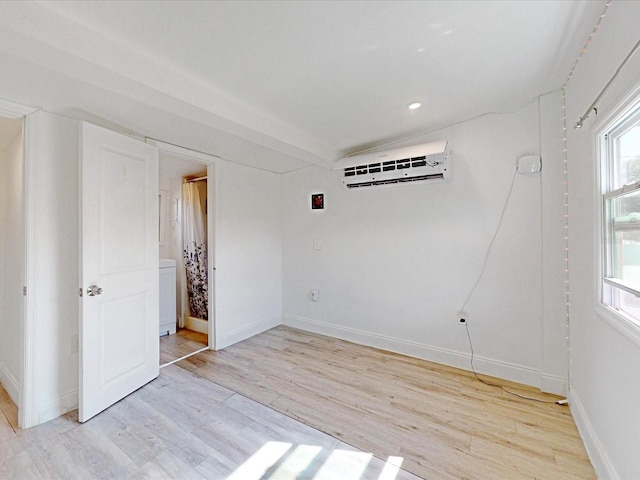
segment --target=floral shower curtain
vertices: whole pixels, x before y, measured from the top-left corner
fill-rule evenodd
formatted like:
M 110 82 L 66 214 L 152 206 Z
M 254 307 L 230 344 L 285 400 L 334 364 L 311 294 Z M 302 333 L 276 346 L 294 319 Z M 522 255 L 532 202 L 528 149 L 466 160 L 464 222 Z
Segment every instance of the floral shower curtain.
M 208 268 L 207 255 L 206 232 L 201 202 L 196 182 L 188 182 L 183 184 L 182 190 L 183 204 L 183 256 L 185 269 L 188 298 L 191 316 L 204 320 L 208 320 Z

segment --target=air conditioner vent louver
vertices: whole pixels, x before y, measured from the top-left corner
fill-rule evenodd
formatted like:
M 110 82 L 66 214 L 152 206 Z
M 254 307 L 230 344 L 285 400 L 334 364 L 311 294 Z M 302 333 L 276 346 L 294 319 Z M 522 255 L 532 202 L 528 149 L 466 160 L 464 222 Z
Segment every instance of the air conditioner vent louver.
M 349 189 L 373 186 L 439 180 L 448 180 L 450 176 L 449 154 L 446 149 L 447 141 L 400 148 L 390 151 L 348 157 L 340 161 L 337 168 L 341 168 L 343 173 L 343 184 Z
M 401 183 L 407 183 L 420 181 L 427 180 L 443 180 L 444 178 L 442 174 L 437 174 L 433 175 L 425 175 L 421 176 L 400 178 L 394 179 L 384 180 L 380 180 L 369 182 L 363 182 L 346 185 L 348 189 L 357 188 L 378 185 L 385 185 Z

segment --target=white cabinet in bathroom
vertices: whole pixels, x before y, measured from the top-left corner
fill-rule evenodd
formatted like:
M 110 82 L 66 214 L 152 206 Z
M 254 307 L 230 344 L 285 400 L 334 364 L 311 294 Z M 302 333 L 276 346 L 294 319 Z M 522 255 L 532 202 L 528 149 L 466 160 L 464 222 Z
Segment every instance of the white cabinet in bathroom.
M 159 335 L 176 334 L 176 261 L 173 259 L 160 259 L 159 266 L 159 276 L 160 280 L 159 295 Z

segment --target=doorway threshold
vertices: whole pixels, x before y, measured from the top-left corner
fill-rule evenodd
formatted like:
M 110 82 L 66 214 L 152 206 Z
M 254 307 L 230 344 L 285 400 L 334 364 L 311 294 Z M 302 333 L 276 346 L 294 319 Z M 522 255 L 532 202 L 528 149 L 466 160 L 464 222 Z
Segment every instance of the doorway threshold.
M 161 365 L 160 366 L 159 368 L 161 369 L 165 367 L 188 358 L 204 351 L 209 350 L 209 347 L 207 346 L 188 354 L 176 359 Z

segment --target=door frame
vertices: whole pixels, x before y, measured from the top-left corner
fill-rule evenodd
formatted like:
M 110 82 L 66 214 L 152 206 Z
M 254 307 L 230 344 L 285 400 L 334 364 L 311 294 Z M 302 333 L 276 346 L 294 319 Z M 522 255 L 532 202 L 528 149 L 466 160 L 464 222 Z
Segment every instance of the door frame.
M 217 179 L 215 172 L 216 163 L 220 160 L 219 156 L 193 150 L 151 138 L 146 138 L 146 142 L 157 147 L 161 156 L 167 154 L 177 158 L 201 163 L 206 166 L 207 174 L 207 201 L 208 205 L 207 220 L 207 232 L 208 244 L 207 248 L 208 268 L 208 290 L 209 294 L 208 305 L 209 320 L 208 321 L 208 350 L 215 350 L 216 320 L 215 283 L 216 236 L 217 204 L 215 195 L 216 191 Z
M 30 261 L 33 257 L 30 253 L 34 245 L 33 230 L 31 226 L 33 222 L 33 203 L 30 199 L 28 194 L 33 188 L 32 159 L 35 151 L 35 141 L 32 124 L 29 115 L 41 109 L 4 99 L 0 99 L 0 116 L 17 120 L 22 120 L 23 150 L 23 185 L 24 245 L 23 272 L 24 287 L 29 293 L 34 265 Z M 35 320 L 33 296 L 25 295 L 22 324 L 22 337 L 21 382 L 18 402 L 18 425 L 24 429 L 34 426 L 37 416 L 37 411 L 35 389 L 35 357 L 36 349 L 34 344 L 36 319 Z

